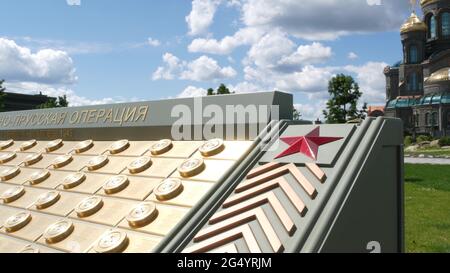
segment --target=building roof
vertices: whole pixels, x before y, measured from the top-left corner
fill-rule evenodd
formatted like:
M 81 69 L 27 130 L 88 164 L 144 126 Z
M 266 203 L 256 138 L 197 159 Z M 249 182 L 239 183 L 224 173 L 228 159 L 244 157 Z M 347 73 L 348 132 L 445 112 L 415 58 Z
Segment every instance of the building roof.
M 431 74 L 430 76 L 424 79 L 425 84 L 430 84 L 442 82 L 447 81 L 449 81 L 450 69 L 450 67 L 447 67 L 440 69 Z
M 415 31 L 422 31 L 426 32 L 427 31 L 427 27 L 425 23 L 421 21 L 417 15 L 413 12 L 411 15 L 405 22 L 401 27 L 400 31 L 401 33 L 405 33 Z
M 440 93 L 423 96 L 409 96 L 397 97 L 396 99 L 388 101 L 386 107 L 387 109 L 402 108 L 425 105 L 446 104 L 450 104 L 450 92 L 446 92 L 441 94 Z
M 439 0 L 421 0 L 420 3 L 421 6 L 423 7 L 429 4 L 431 4 L 436 2 Z

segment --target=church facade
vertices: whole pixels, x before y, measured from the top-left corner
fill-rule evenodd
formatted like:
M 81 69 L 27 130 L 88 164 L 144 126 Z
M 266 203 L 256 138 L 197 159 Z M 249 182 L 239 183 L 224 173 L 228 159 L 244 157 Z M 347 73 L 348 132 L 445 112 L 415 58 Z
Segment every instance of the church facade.
M 383 70 L 386 77 L 386 95 L 387 101 L 385 109 L 385 116 L 401 118 L 404 123 L 404 128 L 407 133 L 414 134 L 429 134 L 436 136 L 450 135 L 450 0 L 421 0 L 420 4 L 424 15 L 421 20 L 414 12 L 402 26 L 400 31 L 403 48 L 403 61 L 393 66 L 388 66 Z

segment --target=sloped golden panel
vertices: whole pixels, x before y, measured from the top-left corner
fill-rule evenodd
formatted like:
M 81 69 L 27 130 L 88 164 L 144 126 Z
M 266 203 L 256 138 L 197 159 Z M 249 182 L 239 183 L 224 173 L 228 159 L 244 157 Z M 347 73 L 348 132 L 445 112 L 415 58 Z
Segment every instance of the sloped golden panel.
M 204 196 L 208 194 L 213 186 L 227 175 L 250 148 L 252 141 L 231 141 L 219 142 L 224 146 L 212 154 L 204 151 L 215 147 L 202 141 L 129 141 L 125 139 L 114 141 L 99 141 L 95 140 L 65 141 L 61 138 L 50 141 L 31 140 L 25 141 L 14 141 L 7 143 L 0 153 L 0 252 L 151 252 Z M 198 166 L 193 166 L 192 162 L 202 163 Z

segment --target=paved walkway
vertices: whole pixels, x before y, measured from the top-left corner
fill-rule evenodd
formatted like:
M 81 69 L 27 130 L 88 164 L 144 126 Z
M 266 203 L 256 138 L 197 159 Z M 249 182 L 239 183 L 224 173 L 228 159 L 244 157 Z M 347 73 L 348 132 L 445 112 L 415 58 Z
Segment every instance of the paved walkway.
M 425 164 L 444 165 L 450 165 L 450 159 L 436 158 L 419 158 L 405 157 L 405 163 L 412 164 Z

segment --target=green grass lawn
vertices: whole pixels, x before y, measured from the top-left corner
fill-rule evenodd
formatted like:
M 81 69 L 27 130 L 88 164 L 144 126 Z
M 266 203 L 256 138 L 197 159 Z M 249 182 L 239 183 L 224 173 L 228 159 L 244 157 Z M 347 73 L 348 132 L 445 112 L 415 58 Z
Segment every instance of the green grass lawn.
M 405 164 L 405 228 L 406 252 L 443 252 L 450 253 L 450 165 L 415 165 Z
M 416 151 L 412 152 L 405 152 L 405 154 L 412 155 L 421 155 L 419 154 L 438 156 L 450 156 L 450 149 L 443 149 L 431 148 L 428 148 L 424 149 L 420 149 Z

